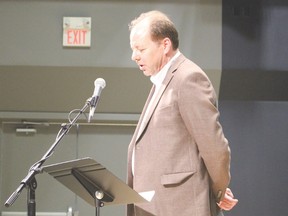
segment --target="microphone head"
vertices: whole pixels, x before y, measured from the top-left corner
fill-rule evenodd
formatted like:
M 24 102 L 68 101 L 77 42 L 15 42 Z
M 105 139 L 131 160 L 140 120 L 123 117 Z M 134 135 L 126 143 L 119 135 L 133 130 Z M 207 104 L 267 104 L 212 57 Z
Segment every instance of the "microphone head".
M 94 82 L 95 87 L 96 86 L 99 85 L 99 86 L 103 88 L 101 89 L 105 88 L 106 84 L 105 80 L 102 78 L 97 78 Z

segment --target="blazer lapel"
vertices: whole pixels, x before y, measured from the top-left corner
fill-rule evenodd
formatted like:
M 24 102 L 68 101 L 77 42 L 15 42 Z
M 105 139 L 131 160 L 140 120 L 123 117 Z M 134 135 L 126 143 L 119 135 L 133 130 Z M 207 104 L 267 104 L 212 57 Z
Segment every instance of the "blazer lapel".
M 164 81 L 161 85 L 159 90 L 156 94 L 154 99 L 151 103 L 149 110 L 147 110 L 147 108 L 151 99 L 153 95 L 150 94 L 145 105 L 145 107 L 143 110 L 143 112 L 139 121 L 139 125 L 142 127 L 139 126 L 137 133 L 136 142 L 136 143 L 143 134 L 159 102 L 162 95 L 170 81 L 173 77 L 173 73 L 169 70 Z M 146 110 L 148 113 L 145 115 Z M 145 117 L 144 119 L 144 115 Z
M 147 123 L 144 118 L 146 112 L 149 104 L 151 100 L 155 90 L 155 85 L 153 85 L 151 89 L 145 104 L 140 117 L 139 120 L 138 124 L 135 131 L 135 135 L 134 140 L 135 138 L 135 142 L 136 144 L 139 137 L 140 137 L 143 131 L 146 126 L 146 122 Z
M 154 84 L 153 86 L 146 102 L 140 118 L 139 123 L 136 130 L 136 144 L 141 136 L 142 136 L 154 112 L 165 90 L 174 76 L 174 72 L 176 72 L 179 66 L 185 59 L 184 55 L 182 53 L 171 65 L 163 82 L 160 87 L 159 91 L 156 94 L 154 100 L 153 100 L 151 105 L 146 116 L 145 115 L 146 112 L 149 104 L 153 95 L 155 88 Z

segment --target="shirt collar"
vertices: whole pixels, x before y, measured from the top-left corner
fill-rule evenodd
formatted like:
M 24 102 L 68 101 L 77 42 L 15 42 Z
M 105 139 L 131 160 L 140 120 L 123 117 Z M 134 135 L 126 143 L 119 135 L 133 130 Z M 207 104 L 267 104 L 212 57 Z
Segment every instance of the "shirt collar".
M 180 51 L 177 51 L 177 52 L 170 60 L 159 72 L 155 74 L 150 77 L 151 82 L 156 86 L 156 88 L 160 87 L 160 86 L 164 79 L 173 61 L 180 55 Z

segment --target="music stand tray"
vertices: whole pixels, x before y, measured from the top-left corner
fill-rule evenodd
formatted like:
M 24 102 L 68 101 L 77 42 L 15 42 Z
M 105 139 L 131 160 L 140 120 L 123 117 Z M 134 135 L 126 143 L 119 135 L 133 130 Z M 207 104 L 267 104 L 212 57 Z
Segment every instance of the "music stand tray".
M 45 166 L 41 169 L 48 173 L 65 186 L 88 203 L 93 206 L 95 206 L 95 199 L 99 199 L 96 196 L 98 192 L 103 192 L 102 196 L 100 200 L 102 204 L 101 206 L 106 205 L 130 204 L 134 203 L 143 202 L 148 202 L 134 190 L 113 174 L 103 166 L 99 163 L 92 159 L 88 157 L 86 158 L 78 159 L 55 164 Z

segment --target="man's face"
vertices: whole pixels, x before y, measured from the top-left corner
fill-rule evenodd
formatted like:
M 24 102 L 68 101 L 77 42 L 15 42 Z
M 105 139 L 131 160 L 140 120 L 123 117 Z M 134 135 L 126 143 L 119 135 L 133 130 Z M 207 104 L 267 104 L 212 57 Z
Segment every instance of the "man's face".
M 131 59 L 136 62 L 139 67 L 147 77 L 155 74 L 161 70 L 161 68 L 168 62 L 165 62 L 165 51 L 163 41 L 158 41 L 156 42 L 152 40 L 149 31 L 148 25 L 144 23 L 140 23 L 133 28 L 130 34 L 130 45 L 132 50 L 132 54 Z

